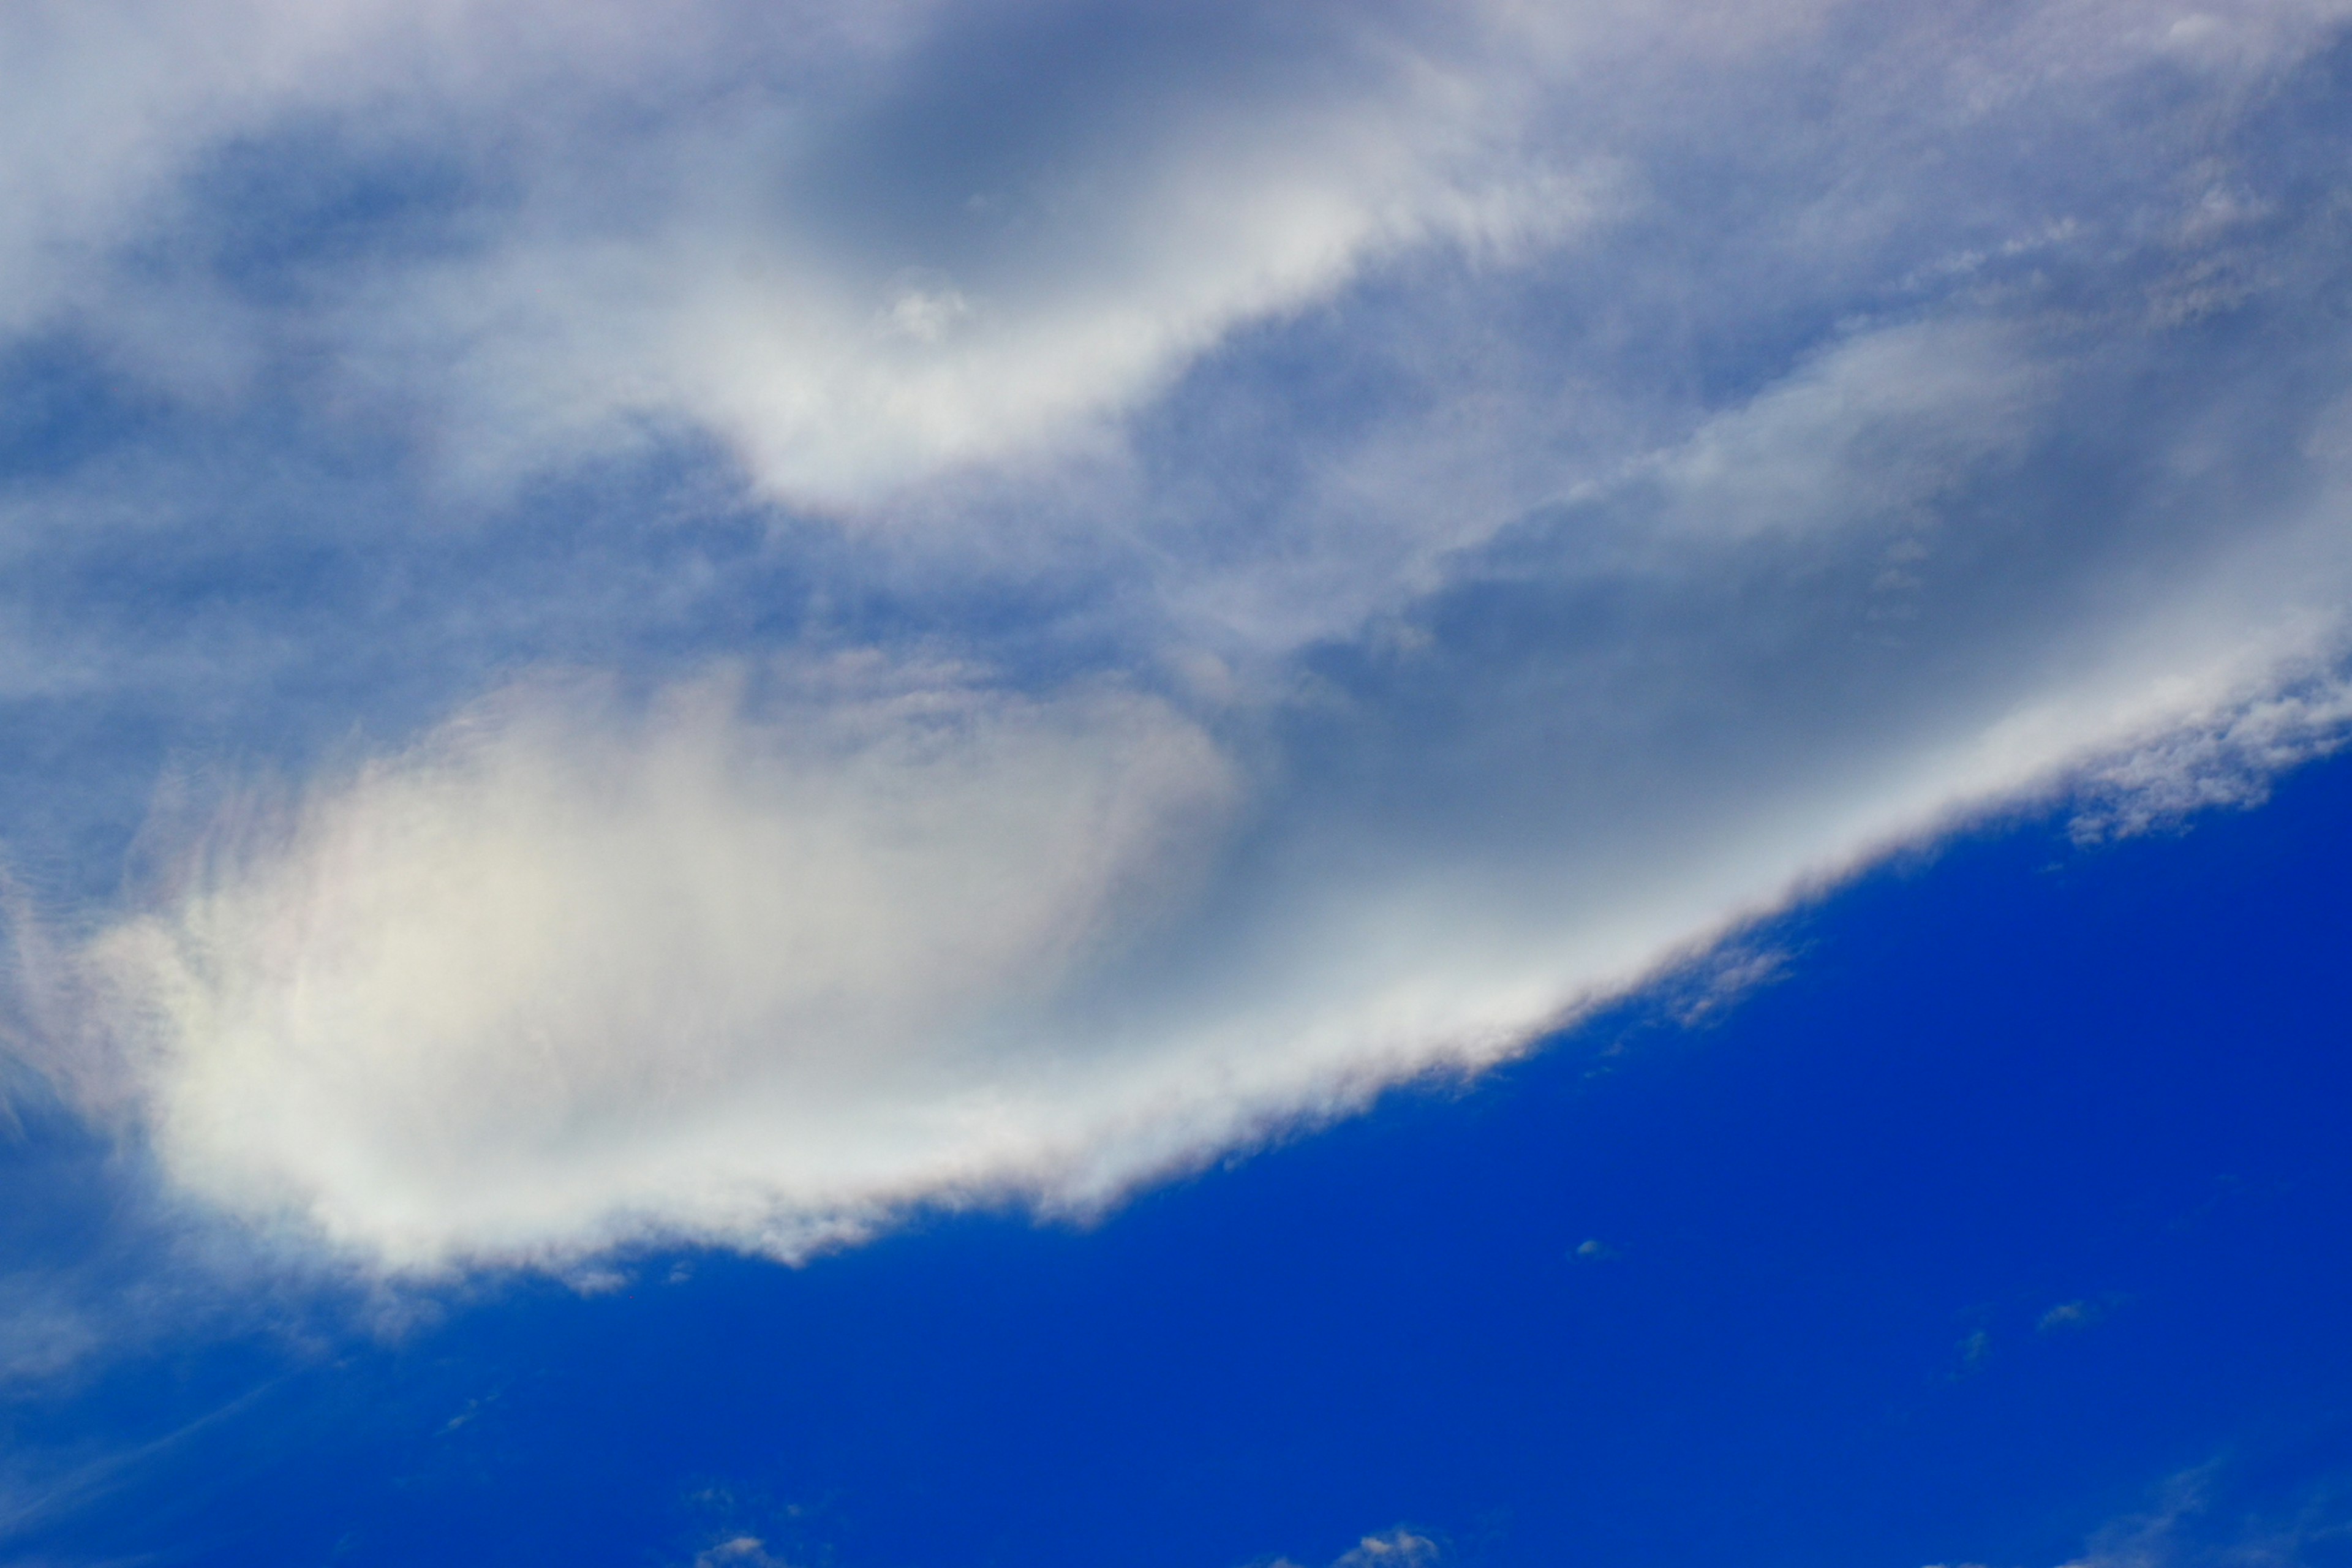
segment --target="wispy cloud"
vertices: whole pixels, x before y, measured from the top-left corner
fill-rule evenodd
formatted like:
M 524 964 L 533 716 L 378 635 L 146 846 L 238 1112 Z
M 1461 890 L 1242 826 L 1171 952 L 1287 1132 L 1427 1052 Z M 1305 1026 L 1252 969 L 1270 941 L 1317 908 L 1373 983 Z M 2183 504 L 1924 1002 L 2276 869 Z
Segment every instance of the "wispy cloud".
M 2243 1478 L 2232 1476 L 2228 1461 L 2217 1460 L 2172 1476 L 2158 1489 L 2150 1508 L 2114 1519 L 2095 1531 L 2081 1554 L 2069 1560 L 2063 1568 L 2273 1568 L 2336 1559 L 2352 1536 L 2339 1489 L 2313 1489 L 2297 1505 L 2251 1509 L 2242 1506 Z M 1980 1564 L 1963 1564 L 1953 1568 L 1983 1568 Z

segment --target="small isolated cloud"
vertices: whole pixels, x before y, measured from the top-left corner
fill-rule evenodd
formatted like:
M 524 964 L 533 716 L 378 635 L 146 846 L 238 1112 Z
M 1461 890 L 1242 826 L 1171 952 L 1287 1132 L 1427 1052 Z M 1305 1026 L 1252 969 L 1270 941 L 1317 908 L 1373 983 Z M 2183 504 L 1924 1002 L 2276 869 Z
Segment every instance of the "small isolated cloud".
M 2060 1332 L 2089 1327 L 2105 1316 L 2105 1308 L 2088 1300 L 2076 1300 L 2053 1306 L 2040 1318 L 2037 1324 L 2038 1331 L 2044 1333 Z
M 1615 1260 L 1620 1255 L 1617 1249 L 1596 1238 L 1588 1238 L 1578 1245 L 1573 1250 L 1573 1256 L 1580 1261 L 1596 1262 Z
M 694 1568 L 786 1568 L 785 1561 L 768 1552 L 762 1540 L 747 1535 L 735 1537 L 714 1545 L 699 1552 L 694 1560 Z
M 1401 1525 L 1385 1532 L 1362 1537 L 1356 1545 L 1331 1561 L 1328 1568 L 1432 1568 L 1445 1558 L 1445 1551 L 1439 1542 Z M 1262 1568 L 1302 1568 L 1287 1556 L 1271 1559 Z
M 1426 1568 L 1441 1560 L 1444 1552 L 1436 1541 L 1400 1527 L 1381 1534 L 1366 1536 L 1356 1546 L 1335 1560 L 1331 1568 Z
M 1674 1021 L 1690 1029 L 1715 1022 L 1754 993 L 1787 976 L 1794 958 L 1789 952 L 1759 948 L 1733 942 L 1710 953 L 1690 972 L 1671 983 L 1665 1000 Z

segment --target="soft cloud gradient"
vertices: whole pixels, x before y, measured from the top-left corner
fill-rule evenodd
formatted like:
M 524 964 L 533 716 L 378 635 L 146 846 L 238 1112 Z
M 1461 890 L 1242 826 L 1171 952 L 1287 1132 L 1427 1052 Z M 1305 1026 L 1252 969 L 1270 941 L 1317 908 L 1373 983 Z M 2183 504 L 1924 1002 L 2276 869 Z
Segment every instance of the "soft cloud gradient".
M 837 1213 L 987 1173 L 1024 1135 L 1003 1019 L 1138 916 L 1227 803 L 1228 773 L 1206 739 L 1156 702 L 1106 691 L 1045 703 L 930 688 L 801 706 L 747 722 L 733 682 L 665 694 L 655 713 L 616 721 L 574 693 L 518 692 L 281 814 L 223 824 L 168 910 L 113 928 L 88 951 L 100 987 L 143 1015 L 126 1071 L 144 1085 L 160 1152 L 208 1195 L 242 1208 L 297 1205 L 334 1238 L 409 1263 L 531 1247 L 637 1209 L 637 1220 L 734 1239 L 793 1215 Z
M 604 1248 L 680 1237 L 800 1257 L 922 1204 L 1018 1201 L 1074 1212 L 1423 1072 L 1480 1068 L 1874 857 L 1988 815 L 2071 795 L 2086 837 L 2240 802 L 2343 733 L 2352 583 L 2352 187 L 2341 174 L 2351 5 L 1865 5 L 1097 6 L 277 6 L 23 8 L 0 24 L 0 110 L 21 132 L 0 248 L 9 374 L 46 415 L 0 495 L 9 590 L 0 695 L 47 783 L 15 788 L 25 1056 L 202 1201 L 376 1269 L 576 1261 Z

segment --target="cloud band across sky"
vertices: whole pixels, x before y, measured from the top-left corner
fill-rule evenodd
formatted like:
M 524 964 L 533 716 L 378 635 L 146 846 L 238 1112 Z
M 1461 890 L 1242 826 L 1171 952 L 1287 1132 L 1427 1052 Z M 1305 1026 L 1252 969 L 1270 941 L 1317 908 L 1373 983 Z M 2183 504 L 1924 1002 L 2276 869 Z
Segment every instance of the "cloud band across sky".
M 635 1240 L 685 1237 L 796 1255 L 927 1201 L 1080 1208 L 1432 1068 L 1475 1067 L 1886 848 L 2072 790 L 2089 833 L 2236 798 L 2337 736 L 2352 588 L 2352 188 L 2341 179 L 2347 12 L 2326 5 L 2103 5 L 1208 8 L 1160 22 L 1086 5 L 903 7 L 877 21 L 696 6 L 674 27 L 617 4 L 493 49 L 531 8 L 239 10 L 266 47 L 123 85 L 90 10 L 23 22 L 61 125 L 136 100 L 80 179 L 36 162 L 6 244 L 16 374 L 67 409 L 4 500 L 16 558 L 7 710 L 63 760 L 17 806 L 19 855 L 80 889 L 134 833 L 145 870 L 121 894 L 53 891 L 24 942 L 27 1055 L 147 1145 L 180 1190 L 376 1267 L 566 1261 Z M 121 781 L 262 773 L 141 830 Z

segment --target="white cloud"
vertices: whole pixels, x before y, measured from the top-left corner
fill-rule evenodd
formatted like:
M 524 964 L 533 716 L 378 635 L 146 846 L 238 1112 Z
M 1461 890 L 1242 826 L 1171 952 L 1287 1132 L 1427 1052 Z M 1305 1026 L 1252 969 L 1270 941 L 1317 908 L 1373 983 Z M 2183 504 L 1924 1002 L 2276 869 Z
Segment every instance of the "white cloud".
M 1434 1541 L 1400 1527 L 1386 1533 L 1364 1537 L 1357 1546 L 1336 1560 L 1333 1568 L 1423 1568 L 1438 1561 L 1443 1553 Z
M 910 48 L 845 98 L 822 87 L 761 99 L 670 129 L 631 151 L 630 210 L 613 212 L 614 181 L 566 167 L 530 171 L 536 197 L 492 243 L 416 275 L 392 276 L 361 302 L 360 335 L 388 325 L 379 353 L 456 362 L 459 418 L 544 443 L 607 440 L 620 420 L 691 421 L 723 437 L 762 488 L 793 503 L 856 510 L 887 500 L 942 470 L 1100 443 L 1122 416 L 1234 327 L 1324 299 L 1373 260 L 1437 238 L 1486 250 L 1551 237 L 1591 218 L 1601 177 L 1530 157 L 1517 144 L 1517 105 L 1491 46 L 1459 59 L 1370 19 L 1349 26 L 1307 11 L 1301 22 L 1328 49 L 1319 69 L 1234 73 L 1223 51 L 1251 47 L 1254 27 L 1213 17 L 1178 26 L 1103 26 L 1099 15 L 1048 10 L 1010 44 L 954 26 L 933 47 Z M 964 43 L 988 53 L 1092 47 L 1084 90 L 1025 79 L 1018 61 L 975 100 Z M 1166 96 L 1207 58 L 1218 62 L 1191 101 Z M 1124 89 L 1158 102 L 1148 119 L 1117 99 Z
M 695 1568 L 723 1568 L 730 1563 L 741 1568 L 782 1568 L 782 1561 L 768 1552 L 761 1539 L 749 1536 L 737 1536 L 698 1552 L 695 1560 Z
M 909 1203 L 1019 1200 L 1080 1210 L 1290 1121 L 1343 1111 L 1402 1076 L 1506 1058 L 1581 1004 L 1617 994 L 1731 924 L 1913 835 L 2062 780 L 2085 744 L 2177 734 L 2203 712 L 2225 733 L 2270 705 L 2271 666 L 2216 670 L 2149 701 L 2145 670 L 2055 716 L 2014 715 L 1933 750 L 1861 758 L 1876 774 L 1838 785 L 1839 761 L 1757 791 L 1733 773 L 1665 806 L 1615 803 L 1613 843 L 1554 815 L 1490 839 L 1462 837 L 1496 802 L 1465 794 L 1443 819 L 1343 820 L 1330 836 L 1236 817 L 1234 770 L 1204 733 L 1154 700 L 1101 691 L 1049 702 L 931 687 L 751 716 L 724 682 L 666 695 L 651 717 L 620 718 L 572 695 L 522 691 L 459 720 L 413 751 L 314 786 L 298 806 L 226 817 L 155 909 L 106 931 L 79 958 L 129 1096 L 169 1173 L 190 1193 L 396 1271 L 565 1259 L 642 1237 L 696 1238 L 791 1256 L 860 1234 Z
M 1242 12 L 1118 20 L 1098 8 L 688 5 L 297 5 L 246 0 L 194 8 L 119 3 L 18 10 L 0 37 L 0 86 L 21 129 L 0 253 L 9 328 L 62 322 L 97 333 L 127 363 L 204 396 L 262 372 L 274 355 L 330 346 L 362 396 L 386 397 L 436 423 L 453 471 L 526 471 L 681 421 L 720 435 L 771 492 L 806 504 L 862 507 L 945 468 L 1088 439 L 1234 326 L 1321 299 L 1372 259 L 1437 237 L 1496 254 L 1583 223 L 1594 208 L 1594 180 L 1528 153 L 1519 136 L 1528 29 L 1471 9 L 1443 28 L 1410 13 L 1299 11 L 1276 53 L 1249 63 L 1266 24 Z M 364 203 L 366 173 L 405 162 L 456 184 L 455 207 L 424 216 L 407 246 L 289 262 L 299 310 L 256 310 L 232 257 L 248 238 L 205 205 L 228 164 L 323 163 L 329 191 Z M 1051 80 L 1030 73 L 1030 54 L 1073 60 Z M 247 197 L 283 198 L 266 178 Z
M 653 713 L 624 720 L 576 692 L 519 692 L 282 813 L 257 808 L 204 844 L 166 912 L 117 928 L 89 952 L 92 981 L 113 1001 L 162 1157 L 198 1191 L 245 1213 L 289 1215 L 403 1266 L 576 1247 L 632 1224 L 796 1247 L 796 1226 L 853 1225 L 880 1204 L 963 1183 L 990 1184 L 1036 1139 L 1018 1115 L 1023 1005 L 1142 922 L 1229 794 L 1227 767 L 1202 736 L 1159 704 L 1106 689 L 1045 702 L 926 684 L 745 717 L 741 692 L 722 681 L 662 695 Z
M 37 564 L 137 518 L 142 550 L 59 579 L 111 612 L 106 647 L 9 599 L 13 714 L 68 689 L 93 724 L 192 751 L 284 758 L 300 783 L 238 797 L 152 884 L 26 933 L 27 995 L 52 1072 L 149 1141 L 174 1183 L 231 1211 L 393 1269 L 583 1259 L 654 1236 L 799 1253 L 920 1203 L 1016 1200 L 1072 1211 L 1428 1070 L 1474 1069 L 1882 852 L 1985 814 L 2070 796 L 2085 838 L 2238 803 L 2344 734 L 2352 482 L 2333 133 L 2286 84 L 2338 35 L 2336 5 L 2047 4 L 1853 23 L 1845 6 L 1219 8 L 1176 17 L 1080 5 L 841 10 L 283 6 L 12 12 L 14 72 L 57 84 L 21 121 L 90 139 L 86 180 L 33 156 L 0 240 L 16 316 L 147 395 L 170 439 L 109 426 L 86 468 L 7 497 L 9 547 Z M 357 732 L 339 752 L 289 719 L 281 689 L 318 664 Z M 620 525 L 551 518 L 619 474 L 657 496 Z M 766 541 L 719 552 L 695 528 L 730 508 Z M 365 592 L 303 572 L 341 550 L 366 557 Z M 153 559 L 159 586 L 103 597 Z
M 1362 1537 L 1357 1544 L 1332 1561 L 1331 1568 L 1428 1568 L 1443 1560 L 1444 1552 L 1438 1542 L 1401 1526 L 1387 1531 Z M 1268 1568 L 1298 1568 L 1289 1558 L 1276 1559 Z

